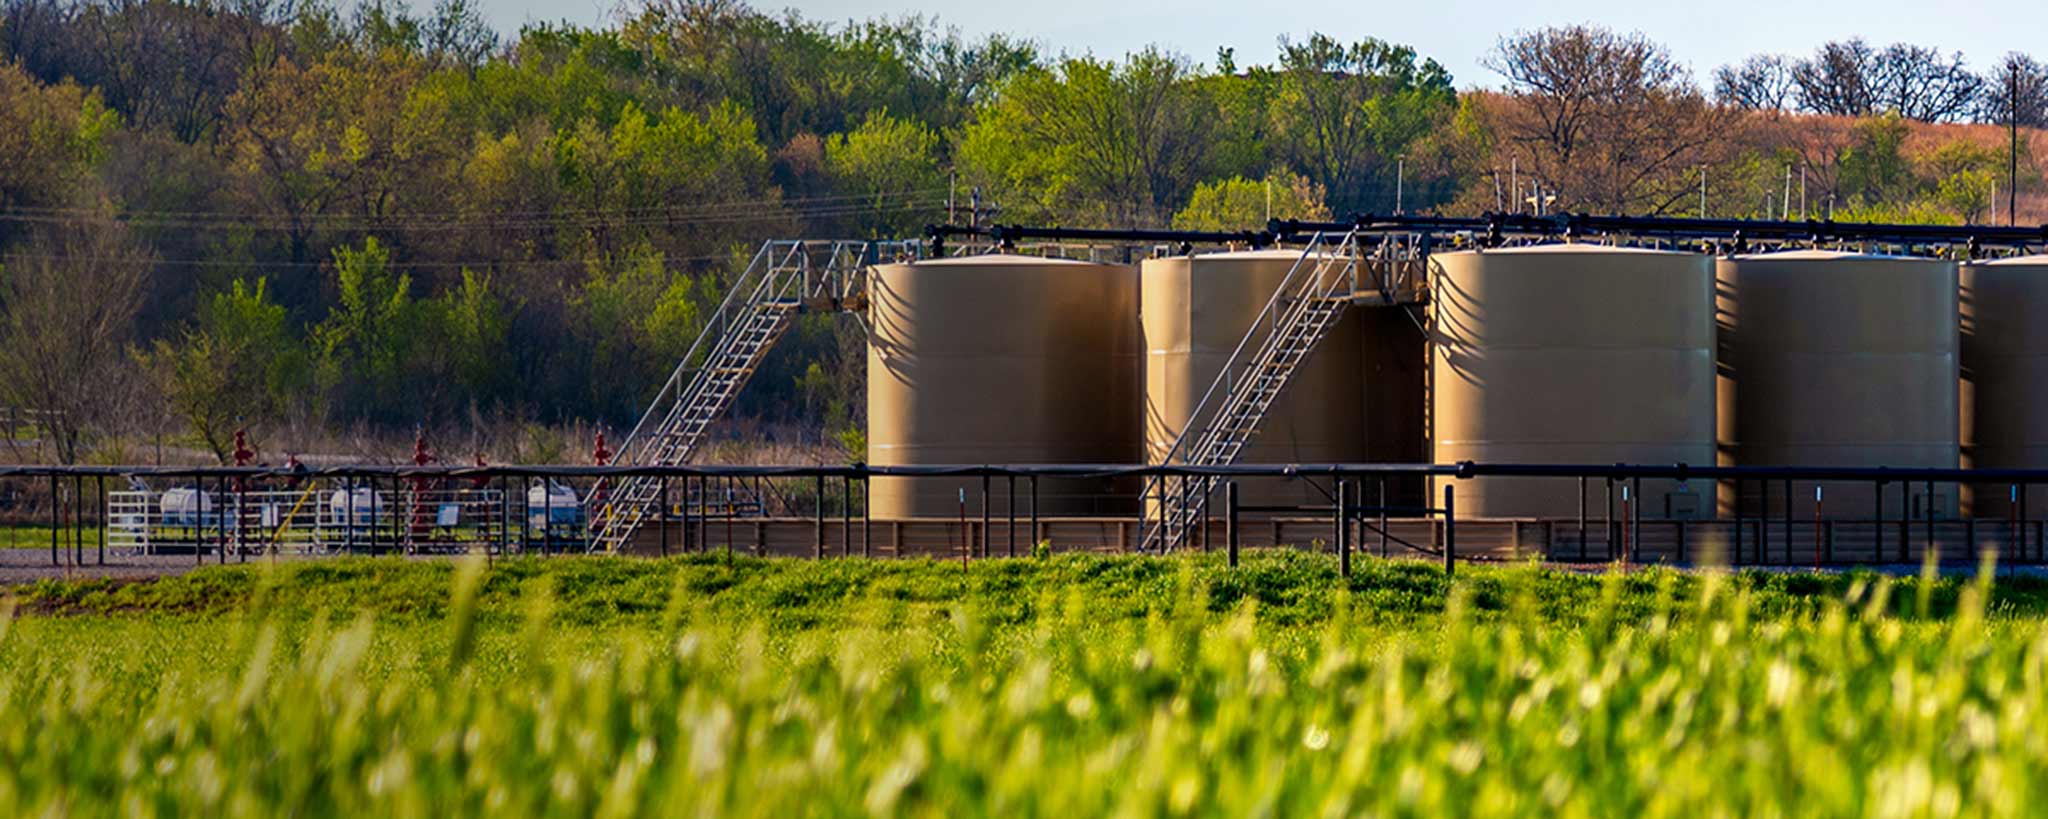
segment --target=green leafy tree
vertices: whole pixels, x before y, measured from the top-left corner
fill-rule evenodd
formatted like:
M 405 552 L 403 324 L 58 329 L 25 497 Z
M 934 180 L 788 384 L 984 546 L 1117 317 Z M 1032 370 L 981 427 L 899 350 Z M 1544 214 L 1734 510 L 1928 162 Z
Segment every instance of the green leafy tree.
M 702 115 L 671 107 L 652 115 L 629 102 L 609 129 L 588 118 L 551 138 L 550 147 L 566 205 L 579 210 L 579 218 L 564 223 L 572 233 L 564 240 L 582 255 L 613 265 L 635 248 L 650 245 L 687 257 L 734 234 L 759 235 L 774 230 L 779 220 L 766 174 L 767 154 L 755 137 L 751 119 L 735 105 L 723 104 Z
M 1218 120 L 1216 100 L 1194 81 L 1197 70 L 1181 57 L 1147 49 L 1119 63 L 1087 58 L 1067 58 L 1054 67 L 1030 69 L 1012 78 L 966 131 L 959 147 L 959 161 L 977 182 L 987 186 L 1006 210 L 1004 217 L 1015 220 L 1160 225 L 1215 165 L 1213 134 Z
M 578 356 L 589 393 L 583 398 L 607 417 L 623 417 L 637 410 L 643 391 L 660 367 L 650 349 L 649 319 L 671 288 L 671 276 L 663 254 L 642 246 L 611 265 L 593 261 L 578 292 L 572 298 L 572 315 L 582 353 Z
M 481 403 L 508 395 L 511 389 L 506 351 L 510 348 L 513 307 L 497 290 L 490 275 L 463 270 L 460 284 L 438 297 L 439 304 L 430 313 L 441 319 L 444 328 L 438 335 L 446 340 L 445 354 L 449 364 L 449 374 L 459 394 L 472 403 Z
M 108 134 L 119 125 L 118 116 L 102 104 L 97 93 L 72 83 L 44 86 L 16 67 L 0 61 L 0 208 L 49 207 L 68 203 L 90 182 L 92 169 L 104 159 Z M 0 243 L 4 243 L 14 225 L 0 222 Z
M 1301 44 L 1281 40 L 1280 89 L 1272 104 L 1273 125 L 1271 142 L 1279 159 L 1328 190 L 1331 206 L 1342 212 L 1392 211 L 1395 201 L 1397 163 L 1412 147 L 1440 128 L 1457 109 L 1451 75 L 1435 61 L 1421 58 L 1414 49 L 1369 38 L 1347 46 L 1323 34 L 1314 34 Z M 1452 191 L 1424 186 L 1433 195 L 1404 197 L 1404 205 L 1448 195 Z
M 1904 118 L 1896 114 L 1886 114 L 1857 121 L 1852 142 L 1842 154 L 1839 164 L 1838 183 L 1845 198 L 1861 206 L 1881 206 L 1902 204 L 1912 198 L 1915 181 L 1913 170 L 1904 148 L 1911 129 Z
M 877 237 L 910 236 L 941 213 L 945 181 L 937 163 L 939 135 L 920 123 L 874 113 L 852 132 L 836 137 L 828 144 L 826 158 L 829 172 L 847 196 L 858 196 L 861 209 L 848 220 L 859 235 Z
M 270 298 L 265 280 L 259 278 L 252 286 L 238 279 L 230 288 L 204 301 L 193 324 L 172 338 L 157 340 L 141 358 L 166 403 L 223 464 L 229 459 L 233 431 L 242 425 L 270 423 L 286 405 L 288 397 L 304 387 L 305 362 L 302 350 L 291 336 L 285 309 Z
M 1198 186 L 1186 207 L 1175 215 L 1173 225 L 1177 230 L 1232 231 L 1260 228 L 1271 218 L 1295 218 L 1309 220 L 1327 220 L 1330 216 L 1321 187 L 1303 176 L 1278 171 L 1259 181 L 1237 177 Z
M 2003 166 L 2006 157 L 1998 149 L 1966 139 L 1953 139 L 1928 152 L 1919 162 L 1931 179 L 1933 199 L 1965 223 L 1977 222 L 1989 214 L 1993 193 L 2005 174 Z
M 229 149 L 244 208 L 282 229 L 287 260 L 307 270 L 318 257 L 316 239 L 338 217 L 348 217 L 347 225 L 371 228 L 416 206 L 421 209 L 446 205 L 441 183 L 454 172 L 458 145 L 450 139 L 449 98 L 419 83 L 426 67 L 419 57 L 391 48 L 368 56 L 344 48 L 303 66 L 285 58 L 250 73 L 228 103 Z M 278 294 L 287 307 L 301 313 L 317 298 L 304 279 L 278 283 Z
M 412 277 L 392 270 L 390 250 L 374 237 L 365 239 L 360 248 L 342 247 L 333 252 L 334 283 L 338 298 L 325 319 L 312 331 L 318 356 L 318 385 L 322 393 L 352 413 L 360 412 L 389 420 L 419 419 L 419 408 L 431 401 L 431 382 L 418 376 L 428 373 L 437 345 L 423 331 L 432 326 L 426 307 L 412 295 Z

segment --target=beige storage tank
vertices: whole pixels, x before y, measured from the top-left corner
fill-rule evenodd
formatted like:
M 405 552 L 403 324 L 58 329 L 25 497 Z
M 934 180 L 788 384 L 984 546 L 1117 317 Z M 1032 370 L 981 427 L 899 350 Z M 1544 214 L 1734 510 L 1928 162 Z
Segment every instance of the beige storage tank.
M 1141 264 L 1142 328 L 1145 352 L 1145 427 L 1148 463 L 1162 463 L 1217 376 L 1289 271 L 1303 258 L 1299 251 L 1263 250 L 1150 259 Z M 1362 420 L 1364 403 L 1361 323 L 1353 310 L 1336 325 L 1294 375 L 1237 462 L 1251 464 L 1360 462 L 1368 459 Z M 1245 505 L 1327 505 L 1330 500 L 1307 481 L 1242 480 L 1241 499 Z
M 2039 255 L 1965 264 L 1960 268 L 1961 356 L 1961 445 L 1965 467 L 1991 469 L 2048 469 L 2048 426 L 2041 423 L 2041 407 L 2048 407 L 2048 325 L 2041 318 L 2048 315 L 2048 257 Z M 2005 485 L 1976 486 L 1970 512 L 1979 517 L 2003 519 L 2011 514 L 2012 487 Z M 2037 486 L 2030 489 L 2026 507 L 2031 515 L 2048 509 L 2048 487 Z
M 1434 462 L 1707 465 L 1715 464 L 1715 349 L 1713 261 L 1704 255 L 1581 244 L 1560 244 L 1437 254 L 1432 257 Z M 1575 518 L 1581 506 L 1578 481 L 1567 479 L 1495 479 L 1453 481 L 1461 516 Z M 1711 516 L 1714 493 L 1710 482 L 1643 481 L 1640 514 L 1645 518 Z M 1584 499 L 1596 519 L 1607 497 L 1597 486 Z
M 867 369 L 869 463 L 876 465 L 1053 463 L 1128 464 L 1141 462 L 1138 282 L 1132 267 L 1013 255 L 983 255 L 876 266 L 869 275 L 870 335 Z M 875 518 L 954 517 L 960 513 L 959 491 L 965 489 L 969 517 L 980 515 L 981 479 L 878 478 L 873 481 L 870 512 Z M 1132 514 L 1138 489 L 1133 482 L 1093 479 L 1040 479 L 1037 508 L 1041 515 Z M 995 515 L 1007 513 L 1007 483 L 996 478 L 990 502 Z M 1019 515 L 1030 512 L 1025 481 L 1017 482 Z
M 1725 343 L 1722 442 L 1740 466 L 1919 467 L 1954 468 L 1959 460 L 1957 266 L 1944 260 L 1820 251 L 1794 251 L 1723 258 L 1717 269 Z M 1870 519 L 1878 509 L 1871 484 L 1824 484 L 1823 514 L 1834 519 Z M 1772 488 L 1760 507 L 1754 483 L 1746 490 L 1745 514 L 1784 514 L 1783 488 Z M 1816 487 L 1801 481 L 1793 486 L 1794 514 L 1810 517 Z M 1936 516 L 1954 515 L 1955 488 L 1936 486 Z M 1886 516 L 1899 515 L 1898 486 L 1890 486 L 1884 498 Z M 1923 489 L 1915 485 L 1910 496 L 1916 515 L 1924 513 Z

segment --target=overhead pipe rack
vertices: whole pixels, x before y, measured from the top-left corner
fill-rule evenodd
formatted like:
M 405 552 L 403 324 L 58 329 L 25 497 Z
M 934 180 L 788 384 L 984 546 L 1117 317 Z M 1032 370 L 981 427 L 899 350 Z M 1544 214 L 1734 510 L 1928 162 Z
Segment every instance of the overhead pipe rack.
M 1308 235 L 1355 229 L 1369 233 L 1474 234 L 1487 246 L 1498 245 L 1510 236 L 1580 238 L 1595 236 L 1630 236 L 1732 243 L 1736 252 L 1744 252 L 1751 241 L 1805 242 L 1856 241 L 1965 245 L 1972 256 L 1985 247 L 2022 247 L 2048 244 L 2048 225 L 2032 226 L 1954 225 L 1919 225 L 1807 220 L 1757 220 L 1567 214 L 1548 216 L 1494 213 L 1478 217 L 1362 214 L 1345 223 L 1274 219 L 1266 232 L 1285 242 Z
M 1186 253 L 1196 244 L 1213 245 L 1240 244 L 1261 248 L 1272 246 L 1278 239 L 1272 232 L 1260 230 L 1234 231 L 1196 231 L 1149 229 L 1106 229 L 1001 225 L 979 226 L 927 225 L 925 232 L 931 243 L 932 257 L 945 256 L 945 242 L 948 237 L 984 237 L 1002 247 L 1013 248 L 1018 241 L 1033 240 L 1091 242 L 1124 242 L 1177 245 Z

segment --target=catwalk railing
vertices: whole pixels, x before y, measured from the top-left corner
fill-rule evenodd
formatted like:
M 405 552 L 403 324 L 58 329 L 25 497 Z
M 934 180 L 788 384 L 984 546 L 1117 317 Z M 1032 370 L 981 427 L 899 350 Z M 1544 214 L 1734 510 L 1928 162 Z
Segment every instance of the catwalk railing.
M 0 466 L 0 546 L 48 548 L 52 564 L 104 561 L 107 555 L 188 555 L 195 563 L 276 554 L 491 552 L 571 553 L 584 551 L 592 535 L 582 498 L 590 485 L 629 476 L 654 481 L 661 488 L 654 526 L 635 543 L 641 553 L 743 548 L 763 554 L 850 554 L 973 558 L 1028 553 L 1035 547 L 1139 550 L 1137 497 L 1127 497 L 1128 516 L 1041 515 L 1040 479 L 1109 478 L 1133 485 L 1163 479 L 1201 479 L 1220 483 L 1222 498 L 1185 549 L 1285 545 L 1335 551 L 1346 566 L 1356 551 L 1444 560 L 1545 558 L 1560 561 L 1812 566 L 1918 562 L 1932 552 L 1947 560 L 1972 561 L 1987 548 L 2009 563 L 2048 564 L 2048 522 L 2031 515 L 2029 495 L 2048 492 L 2048 470 L 1470 464 L 1455 464 L 819 466 L 523 466 L 477 467 L 348 466 L 292 469 L 261 467 Z M 1458 512 L 1458 492 L 1476 478 L 1577 487 L 1577 514 L 1515 518 L 1479 517 Z M 868 481 L 879 478 L 945 482 L 962 490 L 957 517 L 891 520 L 869 515 Z M 1258 507 L 1239 502 L 1238 484 L 1274 480 L 1313 481 L 1329 504 Z M 1643 496 L 1643 481 L 1666 482 L 1716 502 L 1658 509 Z M 1961 505 L 1973 493 L 1977 506 L 2001 511 L 1975 515 Z M 733 498 L 776 497 L 772 506 Z

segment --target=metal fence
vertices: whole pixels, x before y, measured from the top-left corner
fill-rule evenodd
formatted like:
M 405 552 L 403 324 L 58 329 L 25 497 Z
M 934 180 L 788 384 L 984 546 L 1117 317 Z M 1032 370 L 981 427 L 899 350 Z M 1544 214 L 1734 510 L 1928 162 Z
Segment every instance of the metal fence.
M 2048 470 L 1767 468 L 1670 465 L 1522 465 L 1462 463 L 1245 465 L 1218 467 L 1082 465 L 592 467 L 588 466 L 242 468 L 0 466 L 0 495 L 41 499 L 20 505 L 3 546 L 48 548 L 52 564 L 104 561 L 106 555 L 189 556 L 197 563 L 279 554 L 581 553 L 591 541 L 585 500 L 604 481 L 635 474 L 661 482 L 659 509 L 633 549 L 643 553 L 730 550 L 772 555 L 920 556 L 967 559 L 1025 554 L 1042 542 L 1055 549 L 1135 550 L 1149 521 L 1142 514 L 1055 517 L 1040 514 L 1037 484 L 1043 478 L 1216 479 L 1217 497 L 1185 548 L 1230 550 L 1243 546 L 1287 546 L 1331 551 L 1347 563 L 1354 553 L 1442 560 L 1522 560 L 1691 564 L 1710 559 L 1741 565 L 1829 566 L 1917 562 L 1931 554 L 1969 562 L 1988 549 L 2009 563 L 2048 563 L 2048 522 L 2033 517 L 2028 495 L 2048 492 Z M 1459 513 L 1458 493 L 1485 479 L 1535 482 L 1577 493 L 1576 514 L 1506 518 Z M 868 480 L 878 477 L 943 481 L 965 488 L 957 517 L 886 520 L 869 515 Z M 1256 508 L 1236 501 L 1240 481 L 1308 481 L 1327 502 Z M 1645 497 L 1644 481 L 1659 482 L 1721 502 Z M 1124 509 L 1145 509 L 1141 498 L 1121 498 Z

